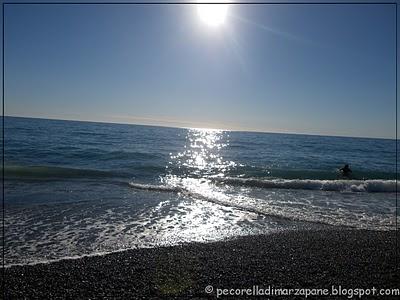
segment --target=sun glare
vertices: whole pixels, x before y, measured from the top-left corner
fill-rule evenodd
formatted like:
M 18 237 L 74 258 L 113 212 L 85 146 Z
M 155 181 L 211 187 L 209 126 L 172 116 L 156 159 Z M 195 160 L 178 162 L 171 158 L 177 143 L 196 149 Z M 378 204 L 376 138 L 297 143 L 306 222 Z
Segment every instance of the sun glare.
M 228 8 L 228 4 L 223 4 L 217 3 L 219 4 L 198 4 L 197 6 L 198 14 L 201 20 L 206 24 L 212 27 L 216 27 L 222 25 L 225 21 L 227 13 Z M 200 3 L 206 1 L 199 1 Z M 226 1 L 222 1 L 220 2 L 224 2 Z M 209 3 L 208 0 L 207 3 Z

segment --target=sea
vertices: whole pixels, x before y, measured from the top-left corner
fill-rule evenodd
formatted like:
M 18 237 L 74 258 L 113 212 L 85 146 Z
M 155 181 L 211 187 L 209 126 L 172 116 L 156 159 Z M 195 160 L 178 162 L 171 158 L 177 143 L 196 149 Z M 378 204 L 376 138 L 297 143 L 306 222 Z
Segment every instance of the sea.
M 48 262 L 69 258 L 103 254 L 127 249 L 177 245 L 195 242 L 208 242 L 231 239 L 239 236 L 267 234 L 290 230 L 310 230 L 332 228 L 345 228 L 387 231 L 396 229 L 396 141 L 389 139 L 358 138 L 291 134 L 245 132 L 190 128 L 179 128 L 11 117 L 5 117 L 4 179 L 5 223 L 5 258 L 7 266 Z M 338 169 L 348 163 L 353 171 L 350 179 L 343 178 Z

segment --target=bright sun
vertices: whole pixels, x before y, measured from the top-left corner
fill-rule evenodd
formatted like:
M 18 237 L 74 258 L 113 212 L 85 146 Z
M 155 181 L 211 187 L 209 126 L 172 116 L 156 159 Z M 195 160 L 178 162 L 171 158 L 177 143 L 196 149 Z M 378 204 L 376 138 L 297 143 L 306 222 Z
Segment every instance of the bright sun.
M 201 20 L 205 22 L 208 26 L 216 27 L 223 24 L 226 18 L 228 6 L 227 4 L 198 4 L 198 14 Z M 220 2 L 224 2 L 226 1 L 222 1 Z M 203 1 L 198 1 L 201 2 Z

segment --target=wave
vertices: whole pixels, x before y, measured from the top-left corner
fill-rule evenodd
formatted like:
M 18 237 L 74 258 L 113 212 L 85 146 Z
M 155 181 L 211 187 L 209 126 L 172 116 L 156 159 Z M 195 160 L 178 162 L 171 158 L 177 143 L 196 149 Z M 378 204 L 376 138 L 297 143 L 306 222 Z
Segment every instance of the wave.
M 255 167 L 257 166 L 240 165 L 228 170 L 227 175 L 232 177 L 241 176 L 248 178 L 268 178 L 275 179 L 279 178 L 284 179 L 305 179 L 328 180 L 335 180 L 342 179 L 338 170 L 334 168 L 329 170 L 296 169 L 282 169 Z M 390 179 L 394 180 L 396 178 L 396 174 L 392 172 L 371 171 L 357 170 L 352 172 L 353 180 L 362 180 L 385 179 Z
M 287 216 L 268 213 L 264 211 L 254 208 L 250 206 L 242 205 L 231 202 L 218 199 L 218 196 L 213 197 L 209 195 L 204 195 L 204 194 L 191 191 L 182 187 L 174 186 L 163 185 L 143 184 L 131 182 L 130 181 L 129 186 L 135 189 L 146 190 L 151 191 L 162 192 L 183 193 L 194 197 L 198 199 L 207 201 L 219 205 L 232 207 L 236 209 L 240 210 L 273 217 L 278 217 L 284 219 L 293 219 Z
M 175 186 L 161 185 L 143 184 L 139 183 L 129 182 L 129 186 L 136 189 L 143 190 L 153 191 L 164 192 L 172 192 L 177 193 L 184 192 L 188 193 L 188 191 L 183 188 Z
M 212 189 L 208 190 L 197 189 L 196 187 L 189 187 L 185 188 L 180 186 L 168 185 L 142 184 L 131 182 L 129 184 L 131 188 L 160 192 L 183 193 L 188 196 L 192 197 L 199 200 L 206 201 L 220 205 L 237 209 L 238 210 L 253 213 L 264 216 L 281 219 L 281 220 L 296 221 L 332 226 L 338 226 L 352 228 L 383 230 L 391 230 L 393 227 L 392 215 L 389 215 L 378 222 L 375 216 L 368 217 L 363 214 L 355 212 L 350 219 L 345 215 L 340 215 L 328 213 L 321 214 L 320 212 L 304 210 L 294 207 L 289 207 L 273 205 L 258 207 L 258 205 L 251 201 L 237 201 L 230 196 L 220 191 Z M 369 186 L 374 186 L 371 182 Z
M 240 178 L 213 178 L 212 180 L 219 184 L 224 184 L 271 189 L 285 189 L 308 190 L 334 191 L 341 192 L 350 192 L 387 193 L 392 193 L 396 192 L 396 180 L 367 180 L 363 181 L 359 180 L 306 180 L 268 179 L 262 180 L 258 179 Z M 167 192 L 188 192 L 185 188 L 177 186 L 145 184 L 130 182 L 129 185 L 133 188 L 152 191 Z M 400 190 L 400 184 L 397 182 L 397 189 Z
M 337 180 L 344 179 L 337 168 L 331 168 L 327 167 L 323 170 L 311 169 L 283 169 L 237 164 L 231 161 L 232 165 L 226 164 L 216 164 L 206 168 L 199 170 L 198 166 L 193 166 L 184 164 L 178 165 L 168 165 L 169 173 L 179 176 L 185 176 L 189 174 L 193 177 L 202 177 L 224 173 L 225 176 L 230 177 L 269 179 L 300 179 L 323 180 Z M 396 173 L 387 171 L 387 172 L 372 170 L 353 170 L 351 180 L 396 180 Z
M 6 166 L 4 172 L 5 170 L 5 179 L 25 178 L 30 179 L 49 179 L 82 178 L 91 178 L 108 177 L 112 177 L 116 175 L 115 173 L 107 171 L 96 170 L 90 169 L 68 168 L 64 167 L 42 166 Z
M 236 185 L 272 189 L 288 189 L 311 190 L 333 191 L 344 192 L 371 192 L 369 193 L 387 192 L 391 193 L 396 192 L 400 186 L 398 182 L 396 190 L 396 180 L 323 180 L 301 179 L 266 179 L 244 178 L 234 178 L 222 178 L 220 179 L 214 178 L 214 181 L 231 185 Z

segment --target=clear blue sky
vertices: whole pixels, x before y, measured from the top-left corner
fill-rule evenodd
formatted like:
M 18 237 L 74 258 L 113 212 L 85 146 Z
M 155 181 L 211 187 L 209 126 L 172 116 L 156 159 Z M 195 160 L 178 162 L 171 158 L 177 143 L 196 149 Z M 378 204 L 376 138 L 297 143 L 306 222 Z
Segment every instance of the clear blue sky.
M 215 28 L 210 27 L 199 18 L 196 5 L 7 5 L 5 12 L 5 115 L 190 127 L 206 127 L 227 129 L 393 138 L 395 134 L 395 7 L 391 5 L 231 5 L 224 24 Z

